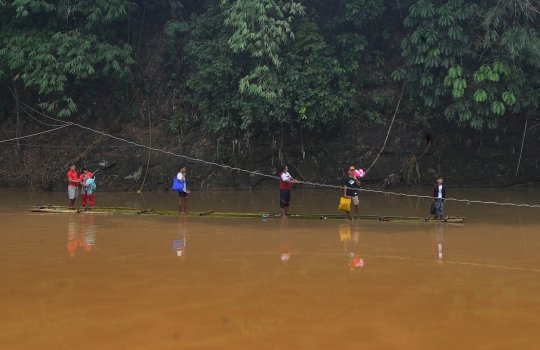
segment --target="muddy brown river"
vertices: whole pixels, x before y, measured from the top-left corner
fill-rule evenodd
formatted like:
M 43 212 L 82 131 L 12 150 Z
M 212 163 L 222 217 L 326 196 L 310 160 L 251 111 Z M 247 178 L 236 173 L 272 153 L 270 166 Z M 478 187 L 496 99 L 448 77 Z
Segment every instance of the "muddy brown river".
M 67 204 L 67 193 L 0 192 L 0 349 L 462 349 L 538 349 L 540 342 L 540 209 L 450 202 L 445 203 L 445 214 L 468 217 L 464 224 L 440 223 L 404 223 L 337 220 L 255 219 L 167 216 L 135 216 L 32 213 L 24 206 L 38 204 Z M 279 212 L 277 191 L 246 192 L 194 192 L 189 196 L 188 209 L 194 211 Z M 362 193 L 360 206 L 361 214 L 427 216 L 429 200 Z M 175 210 L 178 197 L 171 193 L 96 193 L 96 206 L 123 206 Z M 540 205 L 540 188 L 486 189 L 449 190 L 450 197 Z M 336 213 L 340 191 L 293 190 L 290 213 Z

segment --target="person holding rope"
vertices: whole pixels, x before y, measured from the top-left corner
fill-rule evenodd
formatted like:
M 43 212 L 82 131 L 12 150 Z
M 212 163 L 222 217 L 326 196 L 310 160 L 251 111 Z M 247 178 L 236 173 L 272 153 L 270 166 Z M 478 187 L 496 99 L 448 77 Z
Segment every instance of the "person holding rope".
M 288 208 L 290 204 L 290 196 L 291 188 L 293 183 L 299 183 L 299 181 L 293 178 L 288 172 L 288 165 L 282 165 L 280 169 L 280 176 L 279 174 L 280 182 L 280 203 L 281 217 L 286 218 L 288 214 Z
M 443 220 L 443 213 L 444 203 L 446 196 L 446 189 L 444 184 L 443 186 L 443 176 L 437 177 L 437 182 L 433 185 L 432 192 L 432 200 L 435 207 L 435 215 L 434 220 Z

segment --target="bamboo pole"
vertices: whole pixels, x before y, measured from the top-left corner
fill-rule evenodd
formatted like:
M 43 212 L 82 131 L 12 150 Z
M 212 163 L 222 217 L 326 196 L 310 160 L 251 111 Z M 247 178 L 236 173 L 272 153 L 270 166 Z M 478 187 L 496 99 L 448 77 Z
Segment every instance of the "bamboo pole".
M 130 208 L 121 207 L 95 208 L 91 210 L 84 210 L 84 208 L 79 208 L 75 210 L 70 210 L 66 207 L 58 206 L 52 206 L 48 207 L 35 207 L 31 209 L 32 212 L 51 213 L 68 213 L 91 214 L 107 214 L 130 215 L 152 215 L 175 216 L 179 215 L 177 211 L 163 211 L 150 209 Z M 195 212 L 188 214 L 184 214 L 181 216 L 192 217 L 199 217 L 203 216 L 207 217 L 236 218 L 255 218 L 270 219 L 281 218 L 281 215 L 274 213 L 251 213 L 229 212 L 215 212 L 211 210 L 204 212 Z M 359 215 L 358 220 L 382 221 L 387 222 L 416 222 L 420 223 L 427 222 L 442 222 L 418 217 L 396 216 L 364 215 Z M 341 214 L 291 214 L 286 217 L 292 219 L 319 220 L 352 220 Z M 465 221 L 465 217 L 449 217 L 444 222 L 450 222 L 459 223 Z

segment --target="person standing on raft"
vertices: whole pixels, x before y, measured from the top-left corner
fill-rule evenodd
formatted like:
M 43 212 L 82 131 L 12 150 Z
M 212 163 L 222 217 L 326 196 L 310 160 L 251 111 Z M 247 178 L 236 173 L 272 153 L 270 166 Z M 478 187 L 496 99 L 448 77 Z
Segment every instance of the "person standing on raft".
M 358 191 L 357 189 L 361 187 L 361 183 L 355 174 L 355 170 L 354 166 L 350 166 L 348 170 L 348 176 L 344 178 L 343 184 L 344 192 L 343 197 L 347 198 L 351 198 L 355 209 L 356 219 L 358 219 L 359 211 L 359 204 Z M 347 217 L 349 218 L 349 213 L 347 210 Z
M 77 173 L 75 169 L 76 168 L 75 164 L 71 164 L 69 167 L 69 171 L 67 172 L 68 186 L 69 210 L 70 209 L 74 209 L 74 205 L 77 194 L 78 185 L 80 184 L 81 180 L 78 178 Z
M 186 167 L 183 163 L 179 168 L 180 168 L 178 174 L 177 173 L 177 178 L 179 182 L 184 184 L 183 188 L 184 189 L 178 192 L 179 196 L 179 201 L 178 205 L 180 214 L 188 214 L 191 212 L 187 211 L 187 196 L 190 192 L 187 190 L 186 183 Z
M 83 174 L 80 175 L 80 183 L 82 186 L 81 194 L 82 200 L 82 207 L 86 207 L 87 202 L 93 208 L 95 203 L 94 198 L 93 188 L 95 187 L 93 181 L 87 181 L 93 178 L 93 173 L 89 171 L 85 166 L 82 169 Z
M 288 165 L 282 165 L 280 169 L 280 201 L 281 217 L 286 218 L 288 214 L 288 208 L 290 204 L 290 196 L 291 188 L 293 183 L 300 183 L 299 181 L 291 177 L 291 176 L 288 172 Z
M 439 220 L 443 220 L 443 213 L 444 203 L 446 196 L 446 189 L 444 184 L 443 186 L 443 180 L 442 176 L 438 176 L 437 180 L 432 189 L 432 200 L 435 206 L 435 215 L 434 219 Z

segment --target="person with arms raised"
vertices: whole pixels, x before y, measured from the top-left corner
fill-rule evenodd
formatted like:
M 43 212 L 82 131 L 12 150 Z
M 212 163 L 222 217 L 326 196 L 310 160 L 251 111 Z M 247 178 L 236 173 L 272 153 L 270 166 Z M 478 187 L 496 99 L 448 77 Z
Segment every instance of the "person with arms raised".
M 343 183 L 344 192 L 343 197 L 351 199 L 355 209 L 356 219 L 358 219 L 359 211 L 359 207 L 358 188 L 360 188 L 361 183 L 358 179 L 356 175 L 354 166 L 350 166 L 347 171 L 348 175 L 344 178 Z M 349 219 L 349 211 L 347 211 L 347 216 Z

